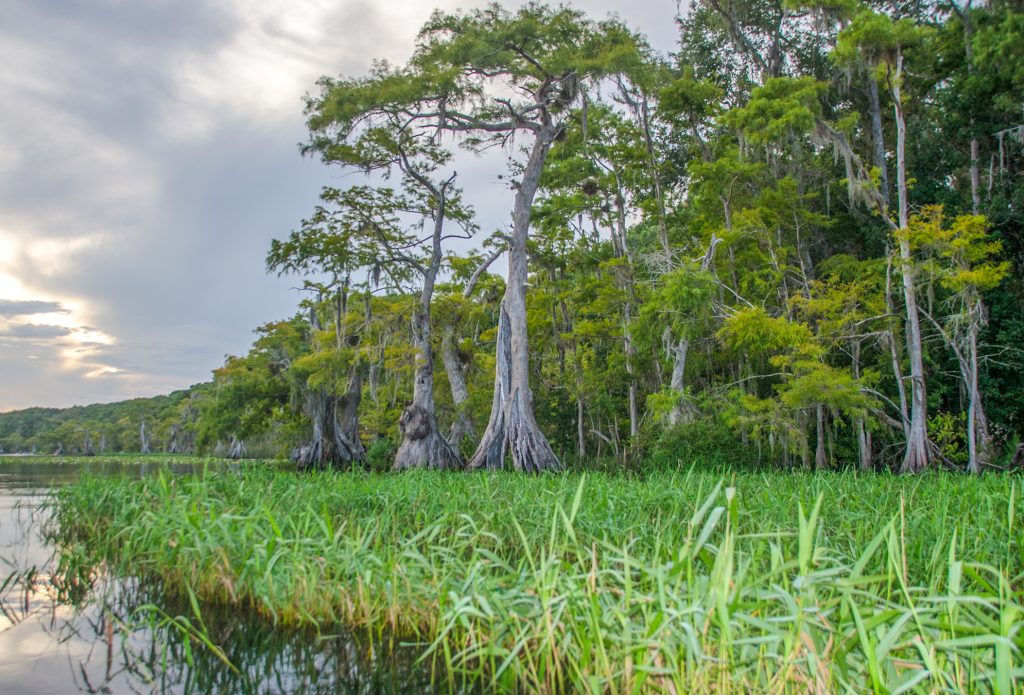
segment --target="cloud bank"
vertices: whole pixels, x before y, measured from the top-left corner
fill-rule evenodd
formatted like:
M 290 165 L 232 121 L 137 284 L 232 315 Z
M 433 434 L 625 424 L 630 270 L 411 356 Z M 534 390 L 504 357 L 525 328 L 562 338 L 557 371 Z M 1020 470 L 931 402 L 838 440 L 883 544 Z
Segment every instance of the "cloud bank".
M 0 160 L 0 410 L 38 405 L 63 406 L 161 393 L 206 379 L 227 353 L 245 352 L 257 325 L 289 315 L 297 303 L 296 281 L 265 275 L 262 263 L 271 238 L 284 236 L 312 209 L 322 184 L 344 185 L 343 176 L 299 155 L 296 146 L 305 136 L 301 97 L 321 74 L 362 74 L 374 58 L 405 61 L 416 31 L 435 5 L 416 2 L 238 0 L 217 2 L 196 0 L 74 3 L 0 1 L 4 20 L 0 25 Z M 507 218 L 507 192 L 497 176 L 503 165 L 500 161 L 470 160 L 474 184 L 465 186 L 486 231 Z M 664 50 L 673 47 L 675 3 L 666 0 L 637 9 L 597 1 L 576 3 L 598 17 L 618 9 Z M 483 3 L 438 2 L 447 9 Z

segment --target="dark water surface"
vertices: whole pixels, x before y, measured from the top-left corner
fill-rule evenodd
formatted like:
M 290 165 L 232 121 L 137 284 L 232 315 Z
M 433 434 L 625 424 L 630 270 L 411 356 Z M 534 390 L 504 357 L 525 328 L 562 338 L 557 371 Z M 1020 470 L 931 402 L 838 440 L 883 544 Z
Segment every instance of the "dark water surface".
M 155 583 L 97 574 L 83 581 L 57 573 L 59 556 L 43 539 L 42 526 L 49 516 L 45 503 L 52 490 L 85 474 L 140 476 L 163 470 L 178 474 L 203 474 L 203 465 L 128 462 L 44 463 L 34 462 L 0 463 L 0 587 L 0 633 L 0 695 L 84 693 L 338 693 L 418 692 L 432 690 L 430 664 L 417 664 L 418 650 L 410 647 L 389 647 L 349 634 L 328 634 L 277 628 L 242 609 L 203 607 L 201 626 L 187 600 L 166 598 Z M 203 643 L 204 638 L 221 649 L 221 654 Z

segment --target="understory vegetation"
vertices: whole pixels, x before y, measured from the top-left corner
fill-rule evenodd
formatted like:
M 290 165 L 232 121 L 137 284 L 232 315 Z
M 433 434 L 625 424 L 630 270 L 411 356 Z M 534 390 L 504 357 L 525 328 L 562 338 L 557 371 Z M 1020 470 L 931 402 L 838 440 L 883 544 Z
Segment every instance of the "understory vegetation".
M 395 476 L 354 472 L 285 473 L 244 466 L 239 473 L 209 471 L 205 476 L 87 480 L 59 491 L 48 533 L 59 544 L 64 582 L 87 582 L 101 566 L 117 574 L 156 578 L 173 592 L 193 592 L 205 603 L 246 606 L 279 623 L 312 625 L 328 633 L 334 624 L 421 644 L 437 687 L 492 686 L 551 692 L 768 692 L 1016 692 L 1024 670 L 1024 550 L 1019 479 L 1009 476 L 969 477 L 938 473 L 915 478 L 844 473 L 713 472 L 694 468 L 630 477 L 597 473 L 532 477 L 496 472 L 473 475 L 424 471 Z

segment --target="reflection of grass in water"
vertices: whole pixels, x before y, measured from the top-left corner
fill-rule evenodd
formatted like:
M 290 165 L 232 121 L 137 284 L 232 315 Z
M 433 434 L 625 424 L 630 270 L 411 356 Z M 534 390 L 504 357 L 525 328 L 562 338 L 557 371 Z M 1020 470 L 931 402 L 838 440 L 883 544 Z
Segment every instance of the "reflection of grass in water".
M 427 659 L 444 670 L 450 687 L 476 682 L 507 689 L 686 692 L 690 691 L 973 690 L 1012 692 L 1021 675 L 1024 640 L 1022 594 L 1024 558 L 1014 477 L 932 475 L 913 478 L 843 474 L 736 474 L 727 483 L 713 473 L 654 474 L 642 479 L 611 475 L 526 477 L 500 474 L 457 475 L 414 473 L 392 476 L 329 473 L 300 476 L 253 470 L 198 479 L 157 477 L 137 482 L 94 479 L 60 493 L 53 536 L 87 564 L 107 560 L 118 573 L 161 577 L 173 594 L 193 591 L 207 603 L 247 607 L 284 624 L 342 624 L 383 634 L 405 634 L 430 644 Z
M 30 613 L 33 596 L 38 592 L 41 578 L 41 573 L 37 567 L 33 566 L 28 568 L 9 572 L 0 583 L 0 614 L 9 623 L 0 629 L 7 629 L 23 621 Z M 0 557 L 1 564 L 13 565 L 6 558 Z
M 229 660 L 221 647 L 214 643 L 210 636 L 209 631 L 204 621 L 194 592 L 190 587 L 186 587 L 192 613 L 192 617 L 181 615 L 172 616 L 159 606 L 151 603 L 136 608 L 135 616 L 149 615 L 154 622 L 150 622 L 148 626 L 153 633 L 163 630 L 175 630 L 181 635 L 185 649 L 185 662 L 190 666 L 194 665 L 191 644 L 195 642 L 208 650 L 219 660 L 234 673 L 240 675 L 240 671 Z
M 418 652 L 392 651 L 368 637 L 350 634 L 322 635 L 315 630 L 277 627 L 252 613 L 221 605 L 204 606 L 187 587 L 184 596 L 170 594 L 158 577 L 117 579 L 96 566 L 84 564 L 82 554 L 61 557 L 61 571 L 53 576 L 55 606 L 63 602 L 75 607 L 75 619 L 50 622 L 58 625 L 54 641 L 79 640 L 94 645 L 75 675 L 82 687 L 91 692 L 123 679 L 144 690 L 159 685 L 159 691 L 178 686 L 191 693 L 331 692 L 401 692 L 428 687 L 430 675 L 414 663 Z

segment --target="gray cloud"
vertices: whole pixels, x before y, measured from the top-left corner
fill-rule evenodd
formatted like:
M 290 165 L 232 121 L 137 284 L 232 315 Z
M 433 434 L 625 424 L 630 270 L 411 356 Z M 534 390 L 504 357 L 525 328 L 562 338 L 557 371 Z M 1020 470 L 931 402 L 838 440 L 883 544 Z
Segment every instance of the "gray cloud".
M 363 74 L 375 57 L 401 62 L 409 55 L 415 33 L 435 6 L 481 5 L 483 0 L 290 2 L 283 0 L 197 0 L 69 3 L 57 0 L 1 2 L 0 65 L 0 101 L 0 275 L 0 316 L 27 315 L 60 306 L 77 328 L 92 326 L 112 342 L 64 334 L 88 344 L 90 364 L 69 362 L 65 350 L 43 348 L 8 333 L 0 357 L 4 386 L 0 409 L 33 405 L 65 405 L 160 393 L 206 379 L 226 354 L 245 353 L 256 326 L 292 314 L 298 298 L 296 279 L 266 276 L 263 261 L 271 239 L 285 235 L 313 208 L 321 186 L 353 180 L 299 155 L 295 144 L 306 138 L 301 99 L 321 74 Z M 485 233 L 507 222 L 511 201 L 506 182 L 499 180 L 507 152 L 459 159 L 460 178 Z M 628 19 L 648 31 L 661 49 L 672 48 L 675 2 L 664 0 L 628 7 Z M 577 3 L 597 16 L 620 8 L 610 0 Z M 4 277 L 14 281 L 20 292 L 8 291 Z
M 0 317 L 8 317 L 50 313 L 68 313 L 68 310 L 63 307 L 59 302 L 35 300 L 16 300 L 0 299 Z
M 11 338 L 34 339 L 46 339 L 63 337 L 71 334 L 72 331 L 66 327 L 46 324 L 17 324 L 8 327 L 0 331 L 0 337 Z

